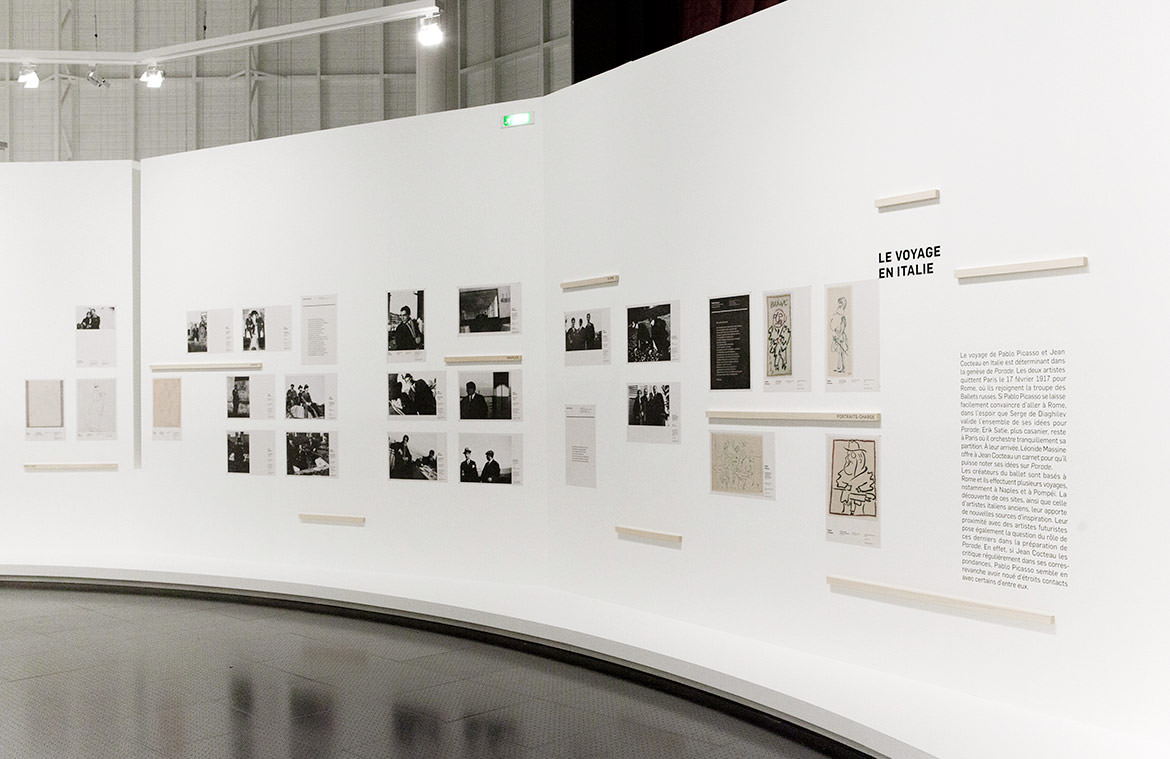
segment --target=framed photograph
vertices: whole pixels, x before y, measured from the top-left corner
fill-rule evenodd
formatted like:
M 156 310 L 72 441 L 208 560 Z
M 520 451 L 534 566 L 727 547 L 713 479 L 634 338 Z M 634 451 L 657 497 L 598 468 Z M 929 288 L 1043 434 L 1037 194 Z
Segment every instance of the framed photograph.
M 447 478 L 446 469 L 446 446 L 447 436 L 445 432 L 407 431 L 392 431 L 388 434 L 389 452 L 389 479 L 400 479 L 444 482 Z
M 505 284 L 459 289 L 459 334 L 492 333 L 518 333 L 520 329 L 519 308 L 520 284 Z
M 387 292 L 387 360 L 406 361 L 421 361 L 425 359 L 424 291 L 420 290 L 401 290 Z
M 458 379 L 460 398 L 460 420 L 521 420 L 520 371 L 514 369 L 507 371 L 482 370 L 459 372 Z
M 400 373 L 388 373 L 388 413 L 390 417 L 417 417 L 441 420 L 446 418 L 446 371 L 412 371 Z
M 636 306 L 627 308 L 627 363 L 680 361 L 679 348 L 679 301 L 675 301 Z

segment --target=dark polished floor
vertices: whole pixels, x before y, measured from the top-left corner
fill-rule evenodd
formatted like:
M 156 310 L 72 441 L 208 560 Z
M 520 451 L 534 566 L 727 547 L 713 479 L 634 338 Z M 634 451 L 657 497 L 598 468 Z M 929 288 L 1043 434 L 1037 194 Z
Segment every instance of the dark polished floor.
M 142 759 L 164 757 L 247 759 L 292 758 L 396 759 L 634 757 L 641 759 L 762 759 L 769 756 L 808 759 L 825 756 L 761 728 L 649 688 L 572 665 L 468 639 L 362 619 L 228 601 L 102 592 L 0 586 L 0 759 Z

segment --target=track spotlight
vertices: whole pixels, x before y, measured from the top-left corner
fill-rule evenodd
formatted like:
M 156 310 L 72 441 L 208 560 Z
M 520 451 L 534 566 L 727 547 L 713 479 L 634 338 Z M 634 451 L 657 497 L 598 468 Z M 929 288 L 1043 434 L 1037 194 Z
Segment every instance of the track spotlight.
M 108 86 L 108 82 L 105 78 L 97 76 L 95 67 L 91 66 L 85 80 L 97 87 L 101 87 Z
M 427 16 L 419 19 L 418 44 L 428 47 L 436 46 L 443 41 L 443 32 L 439 24 L 438 13 Z
M 148 88 L 160 88 L 165 78 L 163 70 L 156 64 L 150 64 L 140 77 L 140 81 L 145 84 Z
M 36 71 L 36 66 L 32 64 L 26 64 L 20 68 L 17 81 L 25 86 L 25 88 L 35 88 L 39 87 L 40 79 Z

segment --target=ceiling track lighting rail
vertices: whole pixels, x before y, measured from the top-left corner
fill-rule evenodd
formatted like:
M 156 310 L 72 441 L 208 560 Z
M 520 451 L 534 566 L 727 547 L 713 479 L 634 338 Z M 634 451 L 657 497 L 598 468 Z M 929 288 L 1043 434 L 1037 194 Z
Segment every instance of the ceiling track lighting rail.
M 13 63 L 21 65 L 18 82 L 31 89 L 39 86 L 40 78 L 36 71 L 37 64 L 83 65 L 93 67 L 97 65 L 146 66 L 140 80 L 149 87 L 160 87 L 165 77 L 161 64 L 166 62 L 315 35 L 372 25 L 414 19 L 430 23 L 438 33 L 438 42 L 443 38 L 437 19 L 440 10 L 433 0 L 413 0 L 394 5 L 326 17 L 135 52 L 0 49 L 0 63 Z M 98 81 L 103 81 L 92 72 Z M 427 32 L 433 38 L 433 32 Z

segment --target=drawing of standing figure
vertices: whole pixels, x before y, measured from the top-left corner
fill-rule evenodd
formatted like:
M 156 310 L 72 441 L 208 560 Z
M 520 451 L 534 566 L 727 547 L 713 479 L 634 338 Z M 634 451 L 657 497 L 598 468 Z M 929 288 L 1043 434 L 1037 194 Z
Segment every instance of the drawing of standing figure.
M 866 446 L 877 452 L 873 441 L 848 440 L 850 441 L 834 441 L 834 459 L 835 475 L 832 486 L 835 502 L 830 502 L 830 513 L 843 515 L 877 517 L 877 495 L 875 474 L 868 464 Z M 838 469 L 839 460 L 837 443 L 844 442 L 844 460 Z
M 830 349 L 836 356 L 835 364 L 831 368 L 832 373 L 846 376 L 850 374 L 852 365 L 850 351 L 848 301 L 847 297 L 837 297 L 836 301 L 837 305 L 836 311 L 829 318 L 829 329 L 831 345 Z
M 767 376 L 788 376 L 792 375 L 791 360 L 791 329 L 790 324 L 791 294 L 768 296 L 767 307 L 769 319 L 767 327 Z

